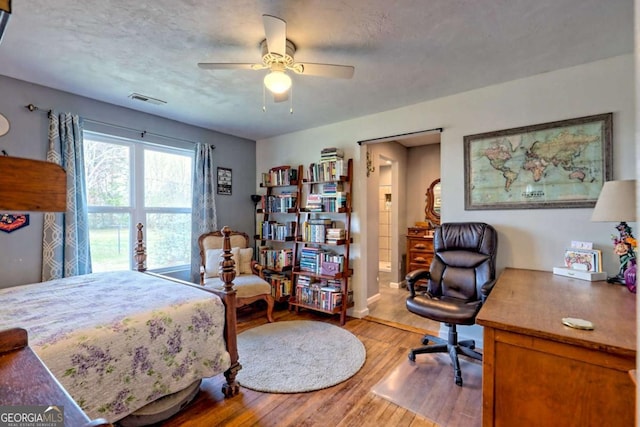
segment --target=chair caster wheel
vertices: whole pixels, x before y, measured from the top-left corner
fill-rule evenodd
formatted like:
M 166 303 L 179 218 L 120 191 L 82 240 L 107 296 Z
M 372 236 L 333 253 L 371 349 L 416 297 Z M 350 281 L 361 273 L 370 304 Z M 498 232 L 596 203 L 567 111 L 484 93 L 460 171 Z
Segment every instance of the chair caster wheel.
M 463 382 L 462 378 L 455 378 L 455 382 L 458 386 L 462 387 L 463 383 Z
M 422 344 L 424 345 L 428 345 L 430 341 L 429 339 L 425 337 L 425 338 L 422 339 Z
M 416 358 L 415 354 L 413 352 L 409 352 L 408 357 L 408 358 L 411 362 L 415 362 Z

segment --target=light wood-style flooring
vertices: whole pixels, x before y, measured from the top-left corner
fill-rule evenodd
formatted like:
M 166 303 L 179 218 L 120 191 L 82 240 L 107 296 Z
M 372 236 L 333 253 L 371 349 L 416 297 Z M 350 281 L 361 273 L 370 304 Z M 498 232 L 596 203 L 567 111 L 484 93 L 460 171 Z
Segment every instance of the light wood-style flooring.
M 380 298 L 375 302 L 369 305 L 369 317 L 377 321 L 391 325 L 403 325 L 400 327 L 413 327 L 420 331 L 425 330 L 438 333 L 440 327 L 440 323 L 426 319 L 409 312 L 406 307 L 405 302 L 409 291 L 405 288 L 394 288 L 390 286 L 390 278 L 391 274 L 380 270 L 379 275 L 379 290 Z
M 240 394 L 226 400 L 220 390 L 225 378 L 221 375 L 203 381 L 200 393 L 190 405 L 174 417 L 161 424 L 163 426 L 356 426 L 422 426 L 433 427 L 435 424 L 372 393 L 371 389 L 407 356 L 409 349 L 419 343 L 425 331 L 414 328 L 402 329 L 366 319 L 349 319 L 344 328 L 356 335 L 366 347 L 367 359 L 362 369 L 350 379 L 333 387 L 315 392 L 292 394 L 277 394 L 256 392 L 241 387 Z M 274 312 L 275 321 L 294 320 L 317 320 L 339 325 L 339 317 L 303 310 L 299 314 L 282 309 Z M 263 311 L 239 313 L 238 333 L 267 322 Z M 441 397 L 446 402 L 448 390 L 453 389 L 450 385 L 445 385 Z M 420 390 L 407 390 L 407 392 L 420 394 Z

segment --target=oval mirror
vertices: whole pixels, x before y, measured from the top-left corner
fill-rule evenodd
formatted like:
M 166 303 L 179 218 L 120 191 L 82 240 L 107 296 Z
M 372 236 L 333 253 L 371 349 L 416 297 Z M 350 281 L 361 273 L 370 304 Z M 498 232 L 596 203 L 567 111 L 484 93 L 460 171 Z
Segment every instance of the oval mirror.
M 427 190 L 426 195 L 425 220 L 430 223 L 432 229 L 440 224 L 441 200 L 441 190 L 440 179 L 435 179 L 431 184 Z

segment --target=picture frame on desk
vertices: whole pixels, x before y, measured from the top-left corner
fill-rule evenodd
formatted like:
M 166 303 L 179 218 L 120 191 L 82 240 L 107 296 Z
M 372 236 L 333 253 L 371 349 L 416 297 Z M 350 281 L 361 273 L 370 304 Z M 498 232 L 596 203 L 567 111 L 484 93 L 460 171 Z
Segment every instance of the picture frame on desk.
M 465 210 L 560 208 L 575 208 L 594 207 L 604 183 L 612 178 L 612 113 L 596 115 L 464 136 Z
M 565 267 L 575 270 L 593 272 L 602 272 L 602 255 L 600 250 L 594 250 L 570 248 L 565 250 L 564 259 L 564 263 Z

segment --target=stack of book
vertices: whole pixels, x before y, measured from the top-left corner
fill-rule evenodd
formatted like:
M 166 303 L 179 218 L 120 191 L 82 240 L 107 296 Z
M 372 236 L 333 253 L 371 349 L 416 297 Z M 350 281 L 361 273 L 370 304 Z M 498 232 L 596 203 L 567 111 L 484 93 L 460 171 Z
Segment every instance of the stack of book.
M 330 148 L 325 148 L 321 150 L 321 158 L 319 163 L 313 163 L 309 166 L 308 175 L 309 173 L 308 179 L 312 182 L 318 182 L 340 180 L 342 176 L 346 175 L 346 164 L 344 161 L 344 154 L 342 149 L 332 147 Z
M 321 150 L 321 162 L 326 162 L 339 160 L 344 158 L 344 154 L 343 150 L 335 147 L 331 147 L 329 148 L 325 148 Z
M 321 194 L 311 193 L 307 195 L 307 200 L 305 208 L 306 211 L 311 212 L 321 212 L 323 208 L 322 203 L 322 198 Z
M 345 229 L 339 228 L 326 228 L 326 243 L 331 244 L 342 244 L 346 238 L 346 234 Z

